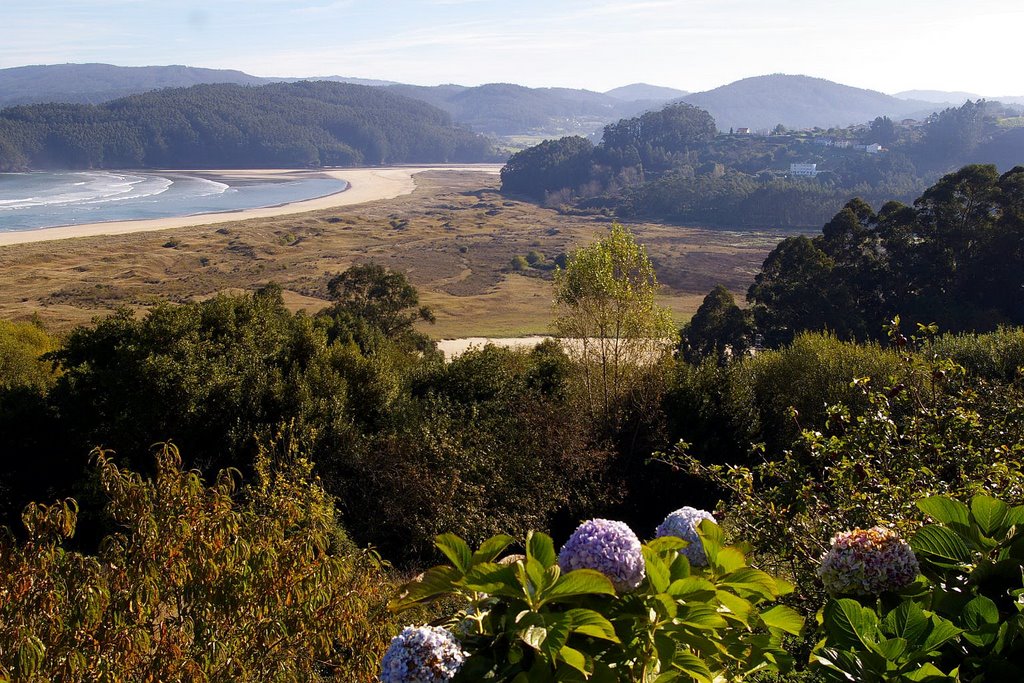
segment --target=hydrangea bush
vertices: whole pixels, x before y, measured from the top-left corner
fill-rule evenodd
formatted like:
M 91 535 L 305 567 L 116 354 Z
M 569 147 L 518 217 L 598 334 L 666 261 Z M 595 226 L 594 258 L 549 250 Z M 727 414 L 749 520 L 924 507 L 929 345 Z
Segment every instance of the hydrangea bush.
M 382 659 L 380 679 L 382 683 L 446 683 L 454 677 L 465 660 L 465 655 L 458 641 L 444 628 L 429 626 L 407 627 L 393 639 Z
M 600 572 L 609 578 L 617 591 L 628 592 L 639 586 L 645 576 L 645 568 L 639 539 L 629 526 L 621 522 L 604 519 L 593 519 L 585 522 L 579 526 L 564 545 L 558 555 L 558 564 L 562 571 L 569 572 L 576 569 L 592 569 Z
M 668 515 L 662 523 L 656 529 L 655 537 L 673 536 L 686 540 L 690 544 L 681 551 L 686 555 L 692 565 L 699 566 L 706 566 L 707 562 L 702 543 L 697 532 L 698 525 L 705 519 L 716 522 L 715 518 L 708 512 L 688 506 L 684 506 Z
M 919 565 L 911 547 L 893 531 L 880 525 L 869 529 L 856 529 L 852 531 L 839 533 L 833 537 L 831 547 L 823 557 L 817 573 L 830 595 L 879 595 L 884 592 L 898 590 L 912 583 L 919 573 Z
M 856 530 L 835 536 L 833 547 L 823 558 L 820 576 L 831 593 L 851 595 L 830 600 L 818 616 L 824 636 L 812 654 L 812 662 L 826 680 L 1003 681 L 1024 681 L 1024 506 L 1011 507 L 996 498 L 977 494 L 966 504 L 945 496 L 934 496 L 917 501 L 918 509 L 934 521 L 919 528 L 906 545 L 887 529 Z
M 451 679 L 455 683 L 490 681 L 640 681 L 739 680 L 755 672 L 776 672 L 791 669 L 792 659 L 781 646 L 784 635 L 800 633 L 804 619 L 784 604 L 765 609 L 766 604 L 791 591 L 792 586 L 748 565 L 741 547 L 724 545 L 722 533 L 713 521 L 705 519 L 692 529 L 706 559 L 706 567 L 692 566 L 685 552 L 688 541 L 667 534 L 643 545 L 625 523 L 597 518 L 583 523 L 556 555 L 553 539 L 542 533 L 528 534 L 521 554 L 506 554 L 514 539 L 500 535 L 487 540 L 475 551 L 453 534 L 440 535 L 435 542 L 449 563 L 431 569 L 406 586 L 390 607 L 397 612 L 444 597 L 461 605 L 446 623 L 455 629 L 466 660 Z M 389 650 L 383 683 L 446 679 L 401 678 L 402 666 L 393 667 Z

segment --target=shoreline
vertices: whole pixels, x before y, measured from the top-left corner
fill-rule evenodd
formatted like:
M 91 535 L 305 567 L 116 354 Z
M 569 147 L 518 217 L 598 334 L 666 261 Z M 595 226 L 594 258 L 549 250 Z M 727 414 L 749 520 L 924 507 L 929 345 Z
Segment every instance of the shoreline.
M 288 169 L 148 170 L 149 173 L 177 173 L 213 179 L 226 178 L 259 180 L 301 173 L 324 175 L 349 183 L 344 190 L 315 198 L 265 207 L 159 218 L 101 222 L 14 231 L 0 232 L 0 247 L 18 244 L 104 235 L 116 235 L 210 225 L 259 218 L 277 217 L 395 198 L 413 192 L 416 186 L 413 176 L 421 172 L 437 170 L 482 172 L 496 175 L 502 167 L 498 164 L 442 164 L 415 166 L 363 167 L 344 169 Z

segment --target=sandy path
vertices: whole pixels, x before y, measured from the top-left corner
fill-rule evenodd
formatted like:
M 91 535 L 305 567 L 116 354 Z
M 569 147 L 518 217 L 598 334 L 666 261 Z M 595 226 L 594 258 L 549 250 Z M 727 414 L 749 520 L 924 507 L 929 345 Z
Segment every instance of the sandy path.
M 350 185 L 347 190 L 318 198 L 275 206 L 218 213 L 139 220 L 115 221 L 0 233 L 0 246 L 87 236 L 111 235 L 215 224 L 242 220 L 295 214 L 392 198 L 411 193 L 415 188 L 414 174 L 432 170 L 473 171 L 494 174 L 499 173 L 500 165 L 490 164 L 469 165 L 405 166 L 401 167 L 334 169 L 311 172 L 347 181 Z M 290 175 L 303 172 L 292 170 L 234 170 L 212 171 L 192 171 L 192 173 L 212 178 L 261 178 Z M 187 171 L 172 171 L 176 173 L 190 173 Z

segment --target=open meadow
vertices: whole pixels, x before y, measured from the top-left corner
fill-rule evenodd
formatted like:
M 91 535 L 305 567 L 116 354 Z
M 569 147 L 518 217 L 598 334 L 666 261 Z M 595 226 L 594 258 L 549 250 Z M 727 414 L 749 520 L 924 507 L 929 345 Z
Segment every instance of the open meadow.
M 315 311 L 327 304 L 326 280 L 355 263 L 373 261 L 406 273 L 438 318 L 426 331 L 436 338 L 476 336 L 514 336 L 547 332 L 551 315 L 550 270 L 528 267 L 520 272 L 512 269 L 513 258 L 535 251 L 545 256 L 542 266 L 560 254 L 599 238 L 611 223 L 610 218 L 566 215 L 500 195 L 497 176 L 480 172 L 430 171 L 415 175 L 416 188 L 411 195 L 302 213 L 156 231 L 58 240 L 0 247 L 0 318 L 19 320 L 37 316 L 47 327 L 60 332 L 122 306 L 140 308 L 162 299 L 178 301 L 199 300 L 221 292 L 251 289 L 273 281 L 281 285 L 290 308 Z M 681 322 L 689 318 L 712 286 L 722 282 L 741 299 L 763 259 L 783 235 L 777 231 L 735 232 L 649 223 L 629 223 L 639 241 L 647 246 L 663 287 L 662 301 Z

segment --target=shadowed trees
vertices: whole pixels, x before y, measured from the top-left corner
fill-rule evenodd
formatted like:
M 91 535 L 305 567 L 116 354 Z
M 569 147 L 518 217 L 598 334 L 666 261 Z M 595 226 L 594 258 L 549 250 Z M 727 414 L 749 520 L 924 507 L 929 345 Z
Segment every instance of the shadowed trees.
M 760 332 L 769 346 L 787 343 L 798 331 L 828 329 L 844 339 L 881 339 L 883 323 L 897 314 L 912 322 L 937 323 L 944 330 L 991 330 L 1002 324 L 1024 324 L 1024 166 L 1001 175 L 990 165 L 970 165 L 943 177 L 910 207 L 892 201 L 875 214 L 864 201 L 852 200 L 813 238 L 791 236 L 778 245 L 768 256 L 748 293 Z

